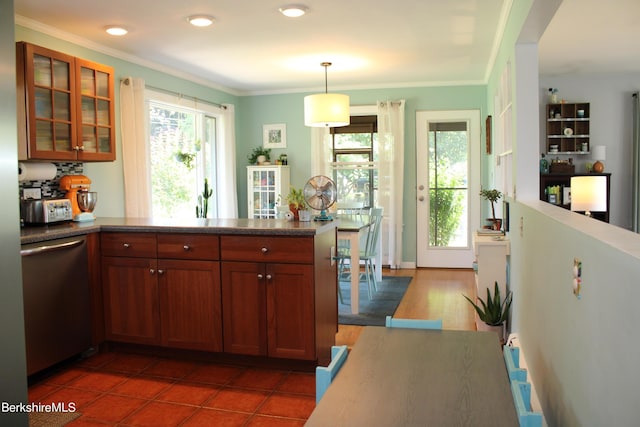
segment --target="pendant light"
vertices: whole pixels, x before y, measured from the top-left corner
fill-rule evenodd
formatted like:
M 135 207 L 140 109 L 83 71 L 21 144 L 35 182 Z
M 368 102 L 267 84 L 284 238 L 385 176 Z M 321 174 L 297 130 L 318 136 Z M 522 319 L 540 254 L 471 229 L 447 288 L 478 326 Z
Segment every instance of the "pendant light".
M 346 126 L 350 124 L 349 100 L 349 96 L 341 94 L 328 93 L 327 76 L 327 68 L 332 65 L 329 61 L 320 63 L 325 69 L 325 93 L 309 95 L 304 98 L 304 107 L 305 125 L 312 127 L 335 127 Z

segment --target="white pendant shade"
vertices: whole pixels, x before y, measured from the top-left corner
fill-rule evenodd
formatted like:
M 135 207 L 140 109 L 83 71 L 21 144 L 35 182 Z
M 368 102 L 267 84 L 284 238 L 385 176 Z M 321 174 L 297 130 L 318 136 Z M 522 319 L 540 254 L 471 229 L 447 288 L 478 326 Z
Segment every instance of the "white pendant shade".
M 335 127 L 346 126 L 350 124 L 349 95 L 330 93 L 323 93 L 306 96 L 304 100 L 305 125 L 312 127 Z

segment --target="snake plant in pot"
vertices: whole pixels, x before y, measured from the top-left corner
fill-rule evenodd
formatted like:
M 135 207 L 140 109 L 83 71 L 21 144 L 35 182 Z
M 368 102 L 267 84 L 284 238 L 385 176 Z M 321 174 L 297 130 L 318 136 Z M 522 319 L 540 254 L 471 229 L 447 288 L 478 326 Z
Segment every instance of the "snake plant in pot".
M 465 295 L 463 295 L 472 305 L 476 312 L 481 322 L 476 322 L 477 330 L 493 330 L 498 333 L 502 342 L 504 342 L 504 325 L 508 318 L 510 308 L 512 301 L 512 293 L 509 291 L 503 301 L 501 298 L 499 287 L 497 281 L 495 283 L 493 298 L 488 287 L 486 301 L 478 296 L 479 305 Z

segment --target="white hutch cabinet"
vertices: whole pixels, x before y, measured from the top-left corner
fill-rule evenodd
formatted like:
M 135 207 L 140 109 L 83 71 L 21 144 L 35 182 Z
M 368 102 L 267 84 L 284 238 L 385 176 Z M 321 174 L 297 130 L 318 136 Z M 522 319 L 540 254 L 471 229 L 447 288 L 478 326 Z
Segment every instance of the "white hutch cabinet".
M 269 165 L 265 166 L 247 166 L 247 178 L 248 218 L 276 218 L 276 203 L 286 203 L 284 199 L 288 195 L 290 184 L 290 173 L 289 166 L 283 165 Z

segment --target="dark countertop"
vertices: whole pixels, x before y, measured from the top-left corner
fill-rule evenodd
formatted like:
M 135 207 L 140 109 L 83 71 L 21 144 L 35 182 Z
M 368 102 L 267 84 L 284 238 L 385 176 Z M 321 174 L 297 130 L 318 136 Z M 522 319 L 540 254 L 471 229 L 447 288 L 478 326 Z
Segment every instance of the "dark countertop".
M 21 229 L 21 244 L 35 243 L 55 239 L 103 231 L 132 232 L 189 233 L 214 234 L 303 236 L 311 236 L 335 229 L 340 221 L 317 222 L 313 221 L 308 222 L 290 221 L 278 219 L 188 219 L 120 218 L 99 218 L 94 221 L 86 222 L 66 222 L 58 224 L 32 226 L 28 225 Z

